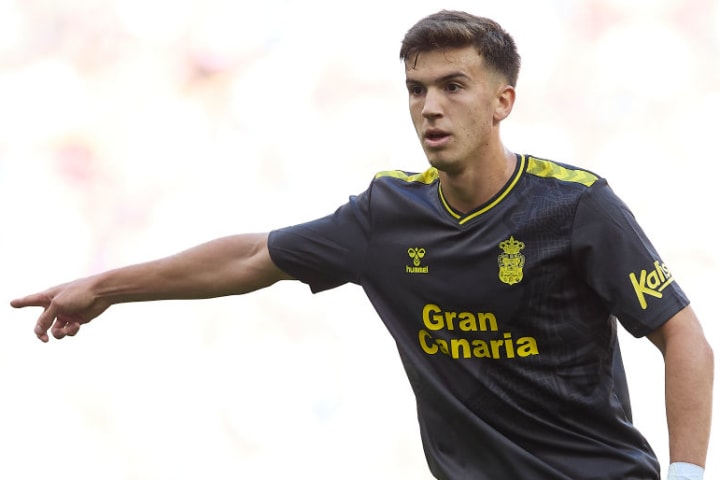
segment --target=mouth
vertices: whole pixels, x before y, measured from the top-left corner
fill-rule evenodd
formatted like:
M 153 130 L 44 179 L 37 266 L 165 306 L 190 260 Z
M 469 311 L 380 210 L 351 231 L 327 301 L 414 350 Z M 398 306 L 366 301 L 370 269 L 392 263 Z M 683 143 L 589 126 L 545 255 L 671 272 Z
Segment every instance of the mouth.
M 423 141 L 425 145 L 431 148 L 434 148 L 445 145 L 449 141 L 450 135 L 449 133 L 442 130 L 436 129 L 427 129 L 423 134 Z

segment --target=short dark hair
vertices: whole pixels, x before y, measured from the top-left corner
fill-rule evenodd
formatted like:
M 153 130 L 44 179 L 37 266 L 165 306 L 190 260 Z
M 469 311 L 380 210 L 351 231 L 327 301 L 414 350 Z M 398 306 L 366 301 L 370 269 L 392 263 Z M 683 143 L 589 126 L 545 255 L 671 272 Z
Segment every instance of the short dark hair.
M 516 85 L 521 62 L 514 39 L 496 22 L 487 18 L 475 16 L 465 12 L 458 11 L 443 10 L 426 17 L 417 22 L 406 34 L 402 42 L 400 53 L 400 59 L 406 62 L 417 59 L 418 54 L 438 49 L 449 48 L 460 48 L 472 45 L 485 60 L 488 66 L 504 76 L 507 82 L 512 86 Z

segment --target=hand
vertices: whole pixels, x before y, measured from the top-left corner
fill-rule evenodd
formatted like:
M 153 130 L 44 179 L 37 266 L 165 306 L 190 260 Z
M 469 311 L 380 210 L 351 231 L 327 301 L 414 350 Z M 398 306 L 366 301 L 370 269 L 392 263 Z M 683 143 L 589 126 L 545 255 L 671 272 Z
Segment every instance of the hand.
M 87 323 L 102 313 L 109 307 L 110 303 L 96 298 L 92 290 L 90 279 L 82 279 L 51 288 L 44 291 L 13 300 L 11 306 L 17 308 L 32 306 L 44 307 L 44 311 L 38 318 L 34 330 L 36 335 L 42 342 L 48 342 L 49 338 L 48 333 L 49 329 L 56 339 L 61 339 L 67 336 L 73 336 L 77 334 L 81 325 Z

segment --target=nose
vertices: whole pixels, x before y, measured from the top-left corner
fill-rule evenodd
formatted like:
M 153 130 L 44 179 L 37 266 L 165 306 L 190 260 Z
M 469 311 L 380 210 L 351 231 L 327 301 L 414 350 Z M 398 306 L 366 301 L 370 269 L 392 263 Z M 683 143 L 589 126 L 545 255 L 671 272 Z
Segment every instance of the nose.
M 435 118 L 442 115 L 442 106 L 441 97 L 440 93 L 433 89 L 428 89 L 425 95 L 423 104 L 422 113 L 423 117 L 428 118 Z

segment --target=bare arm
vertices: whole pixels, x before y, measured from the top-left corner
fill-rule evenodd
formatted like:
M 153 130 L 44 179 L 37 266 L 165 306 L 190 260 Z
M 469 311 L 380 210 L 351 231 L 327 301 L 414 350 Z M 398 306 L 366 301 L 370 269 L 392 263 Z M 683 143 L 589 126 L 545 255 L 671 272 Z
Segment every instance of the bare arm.
M 690 306 L 679 312 L 655 332 L 647 336 L 662 351 L 665 361 L 666 407 L 670 447 L 670 462 L 686 462 L 705 467 L 711 424 L 713 369 L 714 363 L 712 350 L 704 335 L 700 323 Z
M 199 299 L 247 293 L 269 286 L 280 280 L 292 278 L 275 266 L 270 257 L 267 245 L 267 233 L 230 236 L 217 239 L 166 258 L 112 270 L 64 284 L 12 301 L 12 307 L 40 306 L 45 309 L 36 322 L 35 333 L 42 342 L 48 342 L 48 329 L 57 338 L 76 334 L 81 326 L 102 313 L 112 304 L 130 302 L 173 299 Z

